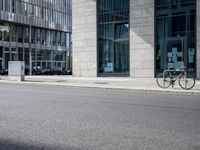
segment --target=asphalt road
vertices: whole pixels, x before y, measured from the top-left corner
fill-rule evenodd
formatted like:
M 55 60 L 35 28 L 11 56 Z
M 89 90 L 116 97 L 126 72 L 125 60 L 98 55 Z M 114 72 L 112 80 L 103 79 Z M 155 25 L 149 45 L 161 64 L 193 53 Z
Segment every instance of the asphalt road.
M 126 90 L 111 90 L 79 88 L 69 88 L 56 86 L 32 85 L 0 84 L 0 150 L 200 150 L 200 96 L 196 95 L 174 95 L 166 94 L 128 91 Z

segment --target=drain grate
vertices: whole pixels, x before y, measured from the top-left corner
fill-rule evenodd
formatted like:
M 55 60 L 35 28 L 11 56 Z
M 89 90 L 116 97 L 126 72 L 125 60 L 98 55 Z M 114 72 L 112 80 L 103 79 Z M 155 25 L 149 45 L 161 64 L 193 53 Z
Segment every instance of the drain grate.
M 107 84 L 109 83 L 103 82 L 96 82 L 93 84 Z

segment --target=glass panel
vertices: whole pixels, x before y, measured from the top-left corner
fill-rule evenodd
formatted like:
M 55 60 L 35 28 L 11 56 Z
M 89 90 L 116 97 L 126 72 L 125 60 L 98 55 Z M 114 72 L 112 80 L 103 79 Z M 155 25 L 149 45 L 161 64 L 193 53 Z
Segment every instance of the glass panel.
M 42 41 L 42 45 L 46 45 L 46 32 L 45 34 L 46 31 L 45 30 L 41 30 L 41 35 Z
M 8 41 L 6 42 L 10 41 L 10 32 L 4 32 L 4 41 Z
M 53 46 L 56 46 L 56 32 L 54 31 L 52 31 L 52 42 Z
M 57 32 L 57 37 L 56 35 L 57 42 L 57 46 L 61 46 L 61 32 Z
M 17 61 L 17 57 L 16 48 L 12 48 L 11 51 L 11 61 Z
M 3 67 L 2 64 L 2 59 L 0 59 L 0 69 L 1 71 Z
M 100 74 L 107 73 L 113 73 L 113 74 L 117 73 L 124 74 L 128 74 L 129 72 L 129 23 L 128 25 L 129 17 L 129 0 L 109 0 L 111 1 L 103 0 L 99 0 L 98 3 L 98 71 Z
M 28 27 L 24 27 L 24 33 L 23 31 L 24 35 L 23 33 L 24 38 L 24 42 L 27 43 L 29 43 L 29 28 Z
M 3 38 L 2 34 L 3 35 L 1 31 L 0 33 L 0 41 L 2 41 L 2 36 Z
M 16 38 L 17 32 L 16 33 L 17 29 L 16 31 L 16 26 L 13 26 L 12 24 L 11 28 L 11 32 L 10 30 L 11 34 L 11 40 L 12 42 L 16 42 Z
M 170 40 L 168 41 L 167 42 L 167 51 L 166 56 L 167 54 L 166 58 L 168 67 L 171 69 L 180 69 L 182 65 L 183 67 L 184 65 L 184 57 L 183 44 L 183 40 Z
M 46 33 L 46 42 L 47 46 L 50 46 L 51 44 L 51 31 L 48 30 Z
M 128 40 L 129 32 L 129 25 L 127 24 L 117 24 L 115 27 L 115 39 L 119 39 L 118 40 L 120 39 L 124 39 Z
M 55 50 L 54 52 L 53 50 L 53 60 L 56 61 L 63 61 L 63 51 L 59 51 Z
M 8 69 L 8 61 L 10 61 L 10 53 L 5 53 L 5 69 Z
M 35 28 L 31 28 L 31 41 L 34 45 L 35 43 Z
M 4 57 L 3 56 L 3 47 L 0 47 L 0 58 Z
M 22 43 L 23 41 L 23 32 L 22 27 L 18 27 L 18 42 Z
M 129 42 L 127 41 L 124 42 L 116 42 L 115 44 L 115 48 L 114 57 L 115 55 L 114 62 L 114 68 L 115 72 L 120 73 L 122 72 L 127 73 L 129 72 L 129 59 L 126 58 L 129 58 Z
M 23 48 L 18 48 L 18 61 L 23 61 Z
M 162 72 L 163 70 L 164 60 L 167 58 L 164 58 L 163 51 L 165 47 L 162 45 L 165 45 L 165 40 L 169 38 L 173 38 L 177 37 L 184 38 L 185 45 L 185 49 L 187 50 L 186 56 L 187 58 L 187 62 L 185 62 L 188 72 L 193 73 L 193 75 L 196 71 L 196 0 L 157 0 L 156 3 L 156 11 L 155 9 L 156 15 L 156 19 L 155 30 L 156 28 L 155 37 L 155 46 L 156 73 Z
M 62 46 L 65 47 L 66 47 L 66 33 L 64 32 L 61 33 Z
M 35 32 L 35 36 L 36 44 L 41 44 L 41 30 L 40 29 L 36 29 Z
M 29 57 L 30 59 L 29 53 L 29 49 L 24 49 L 24 53 L 25 63 L 26 68 L 29 68 Z

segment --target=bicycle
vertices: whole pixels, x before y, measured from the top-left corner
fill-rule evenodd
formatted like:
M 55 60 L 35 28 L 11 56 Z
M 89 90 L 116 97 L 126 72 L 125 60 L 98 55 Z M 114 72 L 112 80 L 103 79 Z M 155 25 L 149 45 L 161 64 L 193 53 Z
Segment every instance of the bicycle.
M 185 72 L 185 68 L 183 65 L 180 70 L 170 70 L 170 69 L 167 65 L 167 70 L 164 70 L 163 74 L 162 72 L 158 77 L 157 75 L 157 80 L 156 80 L 159 87 L 160 87 L 165 89 L 170 87 L 171 84 L 173 89 L 174 86 L 176 81 L 178 80 L 179 86 L 183 89 L 188 90 L 192 89 L 195 85 L 195 78 L 189 75 L 188 76 L 186 70 Z M 178 76 L 177 74 L 178 72 Z

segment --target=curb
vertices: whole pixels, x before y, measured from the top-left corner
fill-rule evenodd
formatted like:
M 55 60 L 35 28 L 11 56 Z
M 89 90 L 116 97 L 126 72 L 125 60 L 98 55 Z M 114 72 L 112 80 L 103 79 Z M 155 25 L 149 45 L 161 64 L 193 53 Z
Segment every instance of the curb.
M 168 89 L 162 89 L 144 88 L 126 87 L 125 86 L 117 87 L 101 85 L 88 85 L 69 83 L 63 83 L 49 82 L 31 81 L 24 81 L 20 82 L 16 81 L 0 80 L 0 83 L 16 84 L 27 85 L 45 85 L 54 86 L 71 87 L 89 88 L 105 89 L 122 90 L 131 90 L 143 92 L 147 92 L 162 93 L 178 94 L 191 95 L 200 95 L 200 91 L 194 90 L 187 91 L 187 90 Z

